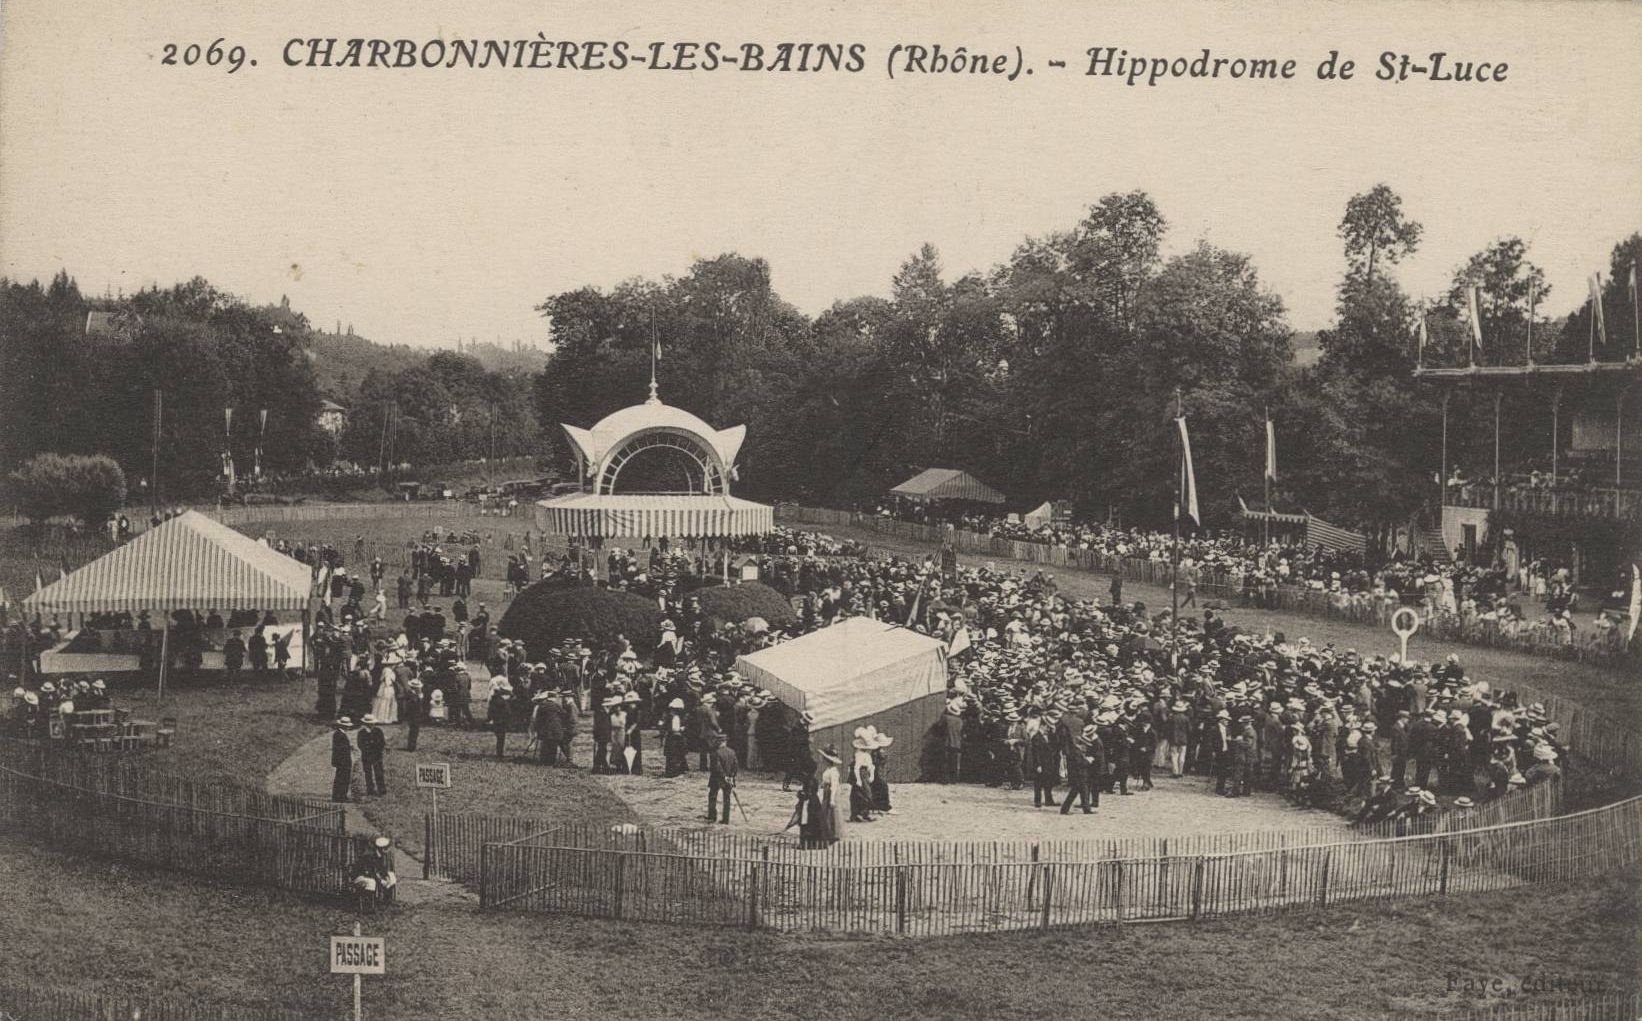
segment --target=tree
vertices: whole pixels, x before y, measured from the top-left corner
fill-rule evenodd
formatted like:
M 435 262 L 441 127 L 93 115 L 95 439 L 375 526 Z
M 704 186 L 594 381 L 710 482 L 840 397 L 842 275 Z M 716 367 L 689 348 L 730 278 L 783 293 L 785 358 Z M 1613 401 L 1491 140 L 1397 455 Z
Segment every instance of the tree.
M 1593 305 L 1589 295 L 1567 319 L 1558 335 L 1555 358 L 1563 362 L 1585 361 L 1593 352 L 1597 360 L 1618 360 L 1638 351 L 1636 309 L 1637 295 L 1632 294 L 1629 283 L 1632 273 L 1642 274 L 1642 232 L 1633 232 L 1612 249 L 1601 292 L 1604 315 L 1606 346 L 1599 337 L 1592 345 L 1593 322 Z
M 1417 248 L 1423 229 L 1422 225 L 1403 216 L 1401 198 L 1383 183 L 1350 198 L 1338 230 L 1343 241 L 1350 274 L 1372 282 L 1379 258 L 1394 265 Z
M 1468 259 L 1455 273 L 1442 310 L 1455 321 L 1468 320 L 1468 290 L 1472 285 L 1478 288 L 1483 344 L 1481 355 L 1490 364 L 1525 363 L 1530 302 L 1535 308 L 1551 294 L 1543 270 L 1526 260 L 1527 246 L 1520 238 L 1512 236 L 1500 239 Z M 1541 330 L 1542 341 L 1535 357 L 1543 357 L 1554 348 L 1551 331 Z M 1472 343 L 1468 322 L 1464 322 L 1463 345 Z M 1460 331 L 1445 331 L 1445 338 L 1457 336 Z
M 123 504 L 126 493 L 125 475 L 116 462 L 108 456 L 87 456 L 46 453 L 31 458 L 11 475 L 11 482 L 21 513 L 37 524 L 59 515 L 73 516 L 91 528 L 100 525 Z

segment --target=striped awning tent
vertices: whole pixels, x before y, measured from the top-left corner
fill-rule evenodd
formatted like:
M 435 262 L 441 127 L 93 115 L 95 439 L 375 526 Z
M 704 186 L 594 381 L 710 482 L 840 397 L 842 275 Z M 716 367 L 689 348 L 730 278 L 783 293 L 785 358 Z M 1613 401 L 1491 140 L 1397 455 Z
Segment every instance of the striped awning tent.
M 1298 513 L 1279 512 L 1274 509 L 1250 508 L 1239 495 L 1240 514 L 1245 522 L 1255 523 L 1266 522 L 1278 527 L 1303 528 L 1304 534 L 1303 541 L 1309 546 L 1319 546 L 1329 550 L 1363 552 L 1367 547 L 1367 538 L 1364 534 L 1338 527 L 1301 509 Z
M 157 611 L 192 609 L 301 611 L 307 607 L 312 584 L 310 567 L 196 511 L 188 511 L 137 536 L 133 540 L 22 600 L 28 613 L 83 613 Z
M 952 499 L 1001 504 L 1005 502 L 1004 495 L 963 470 L 945 468 L 929 468 L 890 490 L 890 494 L 916 500 Z
M 715 538 L 764 534 L 774 529 L 773 507 L 729 496 L 645 495 L 613 495 L 578 493 L 538 502 L 536 512 L 537 527 L 547 534 L 586 538 Z

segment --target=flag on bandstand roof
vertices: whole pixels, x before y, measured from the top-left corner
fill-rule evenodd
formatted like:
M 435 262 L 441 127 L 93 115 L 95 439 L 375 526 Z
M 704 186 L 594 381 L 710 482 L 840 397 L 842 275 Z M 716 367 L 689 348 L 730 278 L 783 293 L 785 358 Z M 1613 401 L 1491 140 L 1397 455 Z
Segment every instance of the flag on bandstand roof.
M 37 569 L 35 576 L 35 592 L 37 593 L 43 589 L 44 587 L 43 577 L 40 571 Z
M 1276 448 L 1274 424 L 1268 413 L 1266 419 L 1266 462 L 1265 477 L 1273 481 L 1277 480 L 1277 471 Z
M 1601 290 L 1600 273 L 1594 273 L 1590 278 L 1590 290 L 1598 341 L 1606 346 L 1606 335 L 1605 320 Z
M 1479 305 L 1479 287 L 1471 284 L 1467 289 L 1467 302 L 1472 338 L 1475 348 L 1479 351 L 1483 351 L 1483 338 Z
M 971 646 L 968 628 L 961 625 L 952 638 L 949 644 L 947 653 L 948 657 L 955 657 L 968 650 Z
M 66 568 L 66 563 L 60 562 L 59 569 L 60 572 L 59 577 L 60 581 L 68 576 L 68 572 Z
M 1177 521 L 1183 513 L 1201 528 L 1201 523 L 1195 483 L 1195 478 L 1189 441 L 1189 435 L 1186 420 L 1183 416 L 1176 419 L 1182 447 L 1181 482 L 1180 496 L 1184 501 L 1184 508 L 1178 501 L 1175 508 Z
M 1629 272 L 1628 285 L 1629 293 L 1633 303 L 1633 307 L 1637 304 L 1639 291 L 1638 278 L 1638 270 L 1637 265 L 1634 261 Z

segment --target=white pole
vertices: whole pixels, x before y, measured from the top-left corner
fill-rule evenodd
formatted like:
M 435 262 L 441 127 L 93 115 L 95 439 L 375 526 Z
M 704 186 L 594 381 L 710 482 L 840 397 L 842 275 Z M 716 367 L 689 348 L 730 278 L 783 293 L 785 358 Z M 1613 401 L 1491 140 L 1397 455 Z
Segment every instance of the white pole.
M 353 1013 L 354 1021 L 362 1021 L 362 1012 L 361 993 L 362 975 L 356 971 L 353 976 Z M 354 936 L 358 937 L 362 934 L 361 925 L 357 920 L 354 924 Z

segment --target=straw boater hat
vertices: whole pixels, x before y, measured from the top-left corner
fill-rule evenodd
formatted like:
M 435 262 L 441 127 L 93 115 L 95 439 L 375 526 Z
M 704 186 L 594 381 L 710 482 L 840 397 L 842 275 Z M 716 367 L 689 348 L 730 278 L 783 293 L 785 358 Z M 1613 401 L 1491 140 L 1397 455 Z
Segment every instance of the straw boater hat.
M 385 836 L 377 836 L 374 841 L 374 846 L 380 849 L 386 849 L 392 844 L 389 838 Z
M 334 722 L 334 726 L 341 729 L 348 729 L 353 726 L 353 722 L 350 716 L 344 715 L 337 718 Z
M 1554 748 L 1547 744 L 1540 744 L 1535 747 L 1533 753 L 1535 758 L 1540 761 L 1551 762 L 1557 758 L 1557 754 Z
M 374 715 L 367 713 L 362 717 L 361 722 L 364 725 L 375 725 L 379 722 Z

